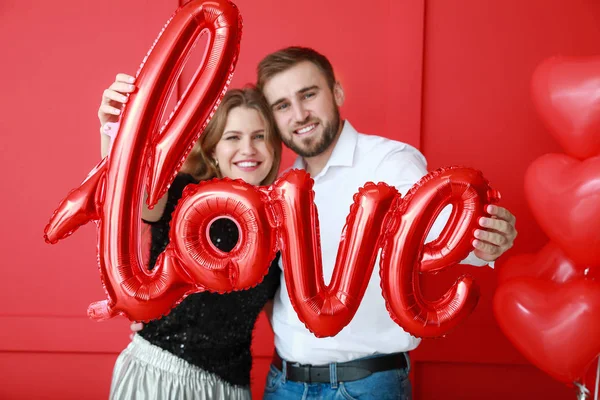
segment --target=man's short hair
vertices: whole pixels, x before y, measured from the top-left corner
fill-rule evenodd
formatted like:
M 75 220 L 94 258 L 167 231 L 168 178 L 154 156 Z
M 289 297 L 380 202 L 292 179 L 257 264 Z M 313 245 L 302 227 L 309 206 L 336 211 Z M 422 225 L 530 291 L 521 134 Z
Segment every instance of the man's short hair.
M 257 85 L 259 89 L 263 89 L 266 82 L 274 76 L 291 68 L 301 62 L 308 61 L 317 66 L 324 75 L 329 86 L 333 90 L 336 81 L 332 65 L 328 59 L 323 55 L 311 48 L 294 46 L 285 48 L 270 54 L 263 58 L 257 68 Z

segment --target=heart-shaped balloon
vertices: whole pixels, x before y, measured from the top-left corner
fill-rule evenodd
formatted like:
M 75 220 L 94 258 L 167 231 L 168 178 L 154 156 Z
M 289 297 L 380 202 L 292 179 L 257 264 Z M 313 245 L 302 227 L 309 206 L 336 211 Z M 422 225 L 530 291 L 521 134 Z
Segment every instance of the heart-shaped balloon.
M 570 383 L 581 380 L 588 367 L 600 353 L 600 282 L 584 279 L 580 279 L 561 284 L 534 278 L 516 278 L 505 283 L 498 288 L 493 299 L 494 314 L 499 325 L 504 333 L 518 350 L 531 362 L 559 381 Z
M 549 242 L 537 253 L 522 254 L 515 256 L 509 258 L 498 266 L 497 271 L 498 283 L 499 285 L 512 279 L 522 277 L 531 277 L 538 278 L 559 283 L 567 282 L 573 279 L 582 278 L 592 279 L 600 281 L 600 267 L 592 268 L 588 266 L 577 265 L 565 255 L 563 251 L 553 242 Z
M 581 161 L 562 154 L 546 154 L 533 162 L 529 167 L 525 176 L 525 194 L 535 218 L 544 231 L 567 255 L 574 263 L 596 267 L 600 267 L 600 156 Z
M 600 154 L 600 57 L 578 58 L 553 57 L 540 64 L 533 74 L 532 85 L 532 99 L 541 118 L 567 154 L 580 159 L 584 159 Z

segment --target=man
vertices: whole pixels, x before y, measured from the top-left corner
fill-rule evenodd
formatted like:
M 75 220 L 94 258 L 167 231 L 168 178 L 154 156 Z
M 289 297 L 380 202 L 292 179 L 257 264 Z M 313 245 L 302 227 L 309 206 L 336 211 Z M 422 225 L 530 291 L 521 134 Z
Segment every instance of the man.
M 366 181 L 383 182 L 394 186 L 403 194 L 427 173 L 425 157 L 417 150 L 406 144 L 379 137 L 359 134 L 348 121 L 341 120 L 339 108 L 344 103 L 344 90 L 336 80 L 332 66 L 324 56 L 309 48 L 290 47 L 268 55 L 259 63 L 257 83 L 270 105 L 284 143 L 299 155 L 293 167 L 305 169 L 314 180 L 315 203 L 318 209 L 324 278 L 327 283 L 332 274 L 341 234 L 354 194 Z M 381 292 L 379 274 L 373 273 L 361 304 L 353 320 L 336 337 L 316 338 L 298 318 L 291 304 L 283 275 L 280 289 L 275 298 L 272 320 L 276 350 L 265 390 L 265 399 L 348 398 L 364 399 L 411 398 L 408 351 L 415 349 L 421 340 L 408 334 L 389 317 Z M 511 247 L 516 236 L 514 215 L 499 206 L 488 206 L 488 212 L 496 218 L 483 218 L 480 222 L 483 228 L 476 231 L 473 243 L 475 250 L 463 263 L 480 266 L 493 261 Z M 430 238 L 436 238 L 446 222 L 439 217 L 430 234 Z

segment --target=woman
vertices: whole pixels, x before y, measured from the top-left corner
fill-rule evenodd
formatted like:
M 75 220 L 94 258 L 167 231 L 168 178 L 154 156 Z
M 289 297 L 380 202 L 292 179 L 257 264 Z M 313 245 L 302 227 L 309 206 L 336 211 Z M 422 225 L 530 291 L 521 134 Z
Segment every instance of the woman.
M 133 338 L 132 342 L 120 355 L 115 365 L 111 387 L 111 399 L 173 398 L 180 399 L 250 399 L 250 371 L 252 363 L 250 349 L 253 327 L 259 313 L 274 296 L 279 284 L 280 272 L 276 258 L 263 282 L 251 290 L 222 294 L 204 292 L 191 295 L 164 317 L 146 324 Z M 168 244 L 169 221 L 185 186 L 202 180 L 220 177 L 239 179 L 254 185 L 266 185 L 273 182 L 278 172 L 281 153 L 281 143 L 268 106 L 261 93 L 253 88 L 227 92 L 215 114 L 184 164 L 167 193 L 152 210 L 143 207 L 142 217 L 151 228 L 151 239 L 149 267 L 153 267 L 158 256 Z M 134 78 L 120 73 L 116 81 L 104 92 L 103 101 L 98 113 L 103 133 L 117 121 L 128 95 L 135 90 Z M 211 240 L 221 250 L 230 251 L 238 241 L 237 228 L 233 222 L 223 219 L 215 222 L 210 229 Z M 103 135 L 102 152 L 104 157 L 110 148 L 110 136 Z

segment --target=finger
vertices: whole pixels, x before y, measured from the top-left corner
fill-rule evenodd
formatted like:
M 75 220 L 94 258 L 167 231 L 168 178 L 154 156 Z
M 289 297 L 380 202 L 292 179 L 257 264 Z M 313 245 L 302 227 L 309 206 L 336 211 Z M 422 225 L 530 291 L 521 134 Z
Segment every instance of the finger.
M 485 261 L 492 262 L 490 261 L 494 261 L 500 256 L 495 255 L 491 255 L 487 253 L 481 251 L 477 249 L 476 248 L 473 252 L 477 258 L 478 258 Z
M 508 246 L 509 242 L 508 238 L 500 233 L 482 230 L 479 229 L 475 231 L 474 236 L 478 239 L 482 241 L 487 242 L 494 245 L 502 247 L 503 246 Z
M 135 77 L 123 73 L 119 73 L 116 77 L 116 81 L 119 82 L 127 83 L 132 84 L 135 82 Z
M 513 227 L 512 226 L 511 233 L 506 233 L 494 230 L 489 228 L 485 229 L 485 231 L 491 232 L 499 234 L 503 236 L 507 239 L 507 244 L 506 244 L 509 248 L 513 245 L 516 238 L 518 234 L 517 230 Z
M 475 239 L 472 244 L 474 248 L 482 253 L 483 253 L 489 256 L 489 258 L 496 258 L 496 257 L 500 252 L 500 248 L 494 245 Z
M 504 234 L 508 235 L 512 235 L 514 231 L 514 227 L 505 220 L 483 217 L 479 219 L 479 224 L 487 230 L 495 230 Z
M 115 91 L 110 89 L 106 89 L 103 93 L 103 103 L 107 103 L 111 100 L 118 103 L 123 104 L 127 102 L 128 101 L 128 97 L 127 96 Z
M 512 213 L 511 213 L 505 208 L 495 205 L 488 205 L 487 210 L 490 215 L 495 216 L 500 219 L 504 220 L 514 225 L 516 221 L 516 219 Z
M 135 332 L 137 332 L 143 329 L 143 323 L 142 323 L 135 322 L 131 324 L 130 329 Z
M 120 115 L 121 111 L 120 109 L 113 107 L 108 104 L 102 104 L 99 109 L 99 114 L 109 115 L 113 115 L 117 116 Z
M 125 94 L 128 93 L 132 93 L 135 91 L 136 87 L 135 85 L 116 81 L 117 82 L 113 82 L 109 88 L 111 90 L 121 93 Z

